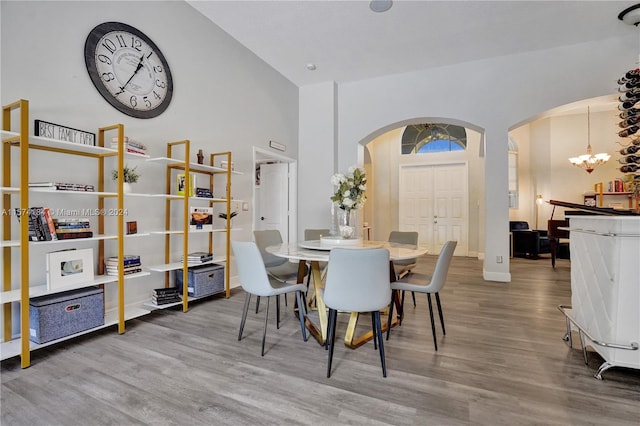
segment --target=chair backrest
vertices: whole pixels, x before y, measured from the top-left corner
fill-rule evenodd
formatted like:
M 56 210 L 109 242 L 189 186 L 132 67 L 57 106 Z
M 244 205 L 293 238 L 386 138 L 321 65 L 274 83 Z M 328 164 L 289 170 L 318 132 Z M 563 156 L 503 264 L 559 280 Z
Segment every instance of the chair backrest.
M 391 231 L 389 235 L 388 242 L 393 243 L 411 245 L 415 248 L 417 248 L 419 236 L 418 232 L 410 231 Z M 399 261 L 394 261 L 394 264 L 399 265 L 413 265 L 417 262 L 417 258 L 412 258 L 410 259 L 406 259 Z
M 457 245 L 457 241 L 447 241 L 442 248 L 440 253 L 429 285 L 433 292 L 438 292 L 445 283 L 449 268 L 455 249 Z
M 288 261 L 286 258 L 279 257 L 267 252 L 265 247 L 281 244 L 283 241 L 279 230 L 255 230 L 254 233 L 255 242 L 263 259 L 264 265 L 268 268 L 281 265 Z
M 564 238 L 569 238 L 569 231 L 557 229 L 560 227 L 569 227 L 569 219 L 566 220 L 548 220 L 548 236 L 551 238 L 557 238 L 555 239 Z
M 305 237 L 305 241 L 318 240 L 320 240 L 321 236 L 329 236 L 330 234 L 330 230 L 328 229 L 305 229 L 304 233 Z
M 333 248 L 330 253 L 324 295 L 324 301 L 327 306 L 333 309 L 355 312 L 367 312 L 381 309 L 389 305 L 391 299 L 389 250 L 383 248 L 375 249 L 355 249 Z
M 389 235 L 388 241 L 390 242 L 411 245 L 415 247 L 418 245 L 418 240 L 419 236 L 418 232 L 408 231 L 391 231 Z
M 242 287 L 246 292 L 261 296 L 268 295 L 272 289 L 261 254 L 257 246 L 254 242 L 249 242 L 231 241 L 231 245 L 233 250 L 237 266 L 239 279 Z
M 510 221 L 509 224 L 509 230 L 512 231 L 516 231 L 529 230 L 529 226 L 528 222 L 524 221 Z

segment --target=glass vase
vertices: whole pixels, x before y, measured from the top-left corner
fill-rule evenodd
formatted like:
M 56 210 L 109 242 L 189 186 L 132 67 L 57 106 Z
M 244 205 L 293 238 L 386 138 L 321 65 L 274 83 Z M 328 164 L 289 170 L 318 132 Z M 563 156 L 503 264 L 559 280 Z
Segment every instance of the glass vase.
M 340 236 L 344 239 L 357 239 L 357 211 L 353 209 L 347 210 L 339 209 L 339 213 L 338 217 L 339 221 L 339 232 Z

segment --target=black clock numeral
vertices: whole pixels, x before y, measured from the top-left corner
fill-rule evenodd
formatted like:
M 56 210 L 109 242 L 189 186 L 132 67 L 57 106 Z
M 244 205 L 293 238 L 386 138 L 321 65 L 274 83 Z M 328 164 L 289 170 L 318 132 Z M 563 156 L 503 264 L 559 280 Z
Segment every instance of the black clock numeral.
M 115 78 L 114 74 L 110 72 L 104 72 L 106 73 L 102 73 L 102 79 L 106 82 L 108 82 L 114 80 Z
M 110 58 L 105 55 L 101 54 L 99 54 L 97 58 L 98 58 L 99 61 L 108 65 L 111 65 L 112 62 L 111 62 Z
M 163 72 L 162 66 L 160 65 L 156 65 L 158 66 L 154 66 L 153 69 L 155 73 L 159 73 Z
M 150 108 L 152 105 L 151 101 L 146 97 L 148 96 L 144 96 L 143 99 L 145 104 L 147 108 Z
M 135 95 L 133 95 L 132 97 L 131 95 L 130 102 L 131 106 L 135 108 L 136 106 L 137 108 L 137 99 Z
M 148 59 L 152 56 L 154 52 L 153 51 L 149 51 L 151 52 L 147 55 L 147 59 Z
M 136 49 L 138 51 L 142 51 L 141 46 L 142 48 L 142 44 L 141 40 L 137 39 L 136 38 L 133 42 L 132 47 Z
M 154 97 L 159 100 L 160 98 L 161 100 L 161 97 L 157 92 L 153 91 Z
M 166 83 L 163 81 L 158 80 L 160 79 L 156 79 L 156 86 L 163 89 L 166 88 Z
M 114 42 L 107 38 L 106 38 L 102 44 L 102 46 L 106 49 L 112 54 L 117 50 L 117 48 Z
M 127 46 L 123 36 L 120 34 L 118 34 L 117 33 L 116 38 L 120 47 L 125 47 Z
M 122 87 L 120 87 L 121 90 L 115 93 L 114 92 L 114 96 L 116 96 L 116 97 L 120 94 L 125 92 L 125 89 Z

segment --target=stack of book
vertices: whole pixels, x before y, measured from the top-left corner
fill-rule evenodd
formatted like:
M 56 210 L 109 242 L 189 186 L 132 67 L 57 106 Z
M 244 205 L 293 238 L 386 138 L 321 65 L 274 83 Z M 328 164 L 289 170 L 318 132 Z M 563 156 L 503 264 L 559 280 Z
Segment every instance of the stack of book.
M 59 219 L 53 219 L 53 223 L 56 235 L 58 240 L 74 239 L 79 238 L 89 238 L 93 237 L 93 233 L 91 229 L 89 220 L 86 218 L 61 218 Z
M 169 287 L 167 288 L 159 288 L 153 290 L 152 299 L 152 303 L 155 305 L 163 305 L 173 303 L 177 303 L 182 301 L 180 294 L 179 289 L 175 287 Z
M 146 145 L 136 141 L 131 140 L 127 137 L 124 137 L 124 150 L 129 153 L 140 155 L 147 155 L 147 149 Z M 118 149 L 118 137 L 112 138 L 111 149 Z
M 29 182 L 29 188 L 41 190 L 52 191 L 64 190 L 66 191 L 95 192 L 95 186 L 90 184 L 68 183 L 54 182 Z
M 55 228 L 54 221 L 51 215 L 50 209 L 45 207 L 32 207 L 27 210 L 28 218 L 28 235 L 29 241 L 50 241 L 58 239 Z M 20 216 L 21 209 L 17 208 L 15 210 L 19 222 Z
M 187 260 L 188 266 L 199 265 L 213 260 L 213 254 L 206 252 L 193 252 L 188 254 Z M 183 258 L 180 260 L 183 261 Z
M 124 255 L 124 264 L 122 267 L 124 275 L 136 273 L 142 271 L 141 264 L 141 259 L 139 255 Z M 119 274 L 120 266 L 118 262 L 118 256 L 112 256 L 105 259 L 105 267 L 107 275 L 115 276 Z

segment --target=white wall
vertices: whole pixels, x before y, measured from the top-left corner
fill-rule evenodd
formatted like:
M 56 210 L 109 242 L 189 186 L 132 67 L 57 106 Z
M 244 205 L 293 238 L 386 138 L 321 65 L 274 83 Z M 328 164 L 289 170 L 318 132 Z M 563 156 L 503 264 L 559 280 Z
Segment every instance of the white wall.
M 443 117 L 470 123 L 485 131 L 486 145 L 486 205 L 492 207 L 486 213 L 486 226 L 484 277 L 491 280 L 510 281 L 509 262 L 497 263 L 498 256 L 508 260 L 509 251 L 508 230 L 507 142 L 509 129 L 543 111 L 579 100 L 611 93 L 620 74 L 633 67 L 637 50 L 636 36 L 629 36 L 547 50 L 525 53 L 373 79 L 340 84 L 338 88 L 338 155 L 337 168 L 343 170 L 356 161 L 358 144 L 366 142 L 407 120 L 418 117 Z M 314 169 L 308 169 L 301 181 L 301 192 L 314 174 Z M 327 195 L 310 202 L 320 204 Z
M 94 132 L 100 127 L 123 122 L 127 135 L 148 145 L 151 156 L 165 156 L 167 142 L 188 139 L 196 150 L 201 147 L 206 154 L 232 150 L 235 169 L 246 174 L 234 178 L 232 188 L 234 198 L 250 201 L 252 193 L 252 146 L 257 146 L 269 151 L 268 140 L 274 140 L 287 145 L 287 156 L 296 158 L 298 154 L 298 88 L 184 2 L 167 1 L 101 2 L 4 2 L 0 3 L 1 19 L 1 101 L 3 105 L 22 98 L 30 101 L 30 120 L 39 119 Z M 171 67 L 174 80 L 174 95 L 170 106 L 161 116 L 149 120 L 135 119 L 118 112 L 101 97 L 90 80 L 84 62 L 84 43 L 91 28 L 105 21 L 120 21 L 140 29 L 159 46 Z M 95 162 L 55 155 L 32 155 L 31 180 L 72 180 L 95 179 Z M 137 220 L 140 232 L 163 227 L 164 202 L 131 201 L 128 219 Z M 127 241 L 126 252 L 143 254 L 143 263 L 162 263 L 163 238 L 153 236 Z M 140 163 L 138 169 L 143 177 L 135 187 L 136 192 L 164 192 L 164 168 Z M 137 280 L 135 286 L 128 286 L 127 297 L 131 301 L 145 297 L 163 281 L 160 273 L 147 279 Z M 233 233 L 232 239 L 251 240 L 251 212 L 241 212 L 233 224 L 244 229 Z M 33 266 L 33 281 L 43 281 L 44 268 Z M 55 207 L 66 207 L 66 201 L 41 200 Z M 225 194 L 223 186 L 214 190 L 214 194 Z M 107 250 L 114 254 L 115 246 L 108 246 Z M 221 250 L 221 245 L 216 244 L 215 251 Z M 179 249 L 177 240 L 172 246 Z

